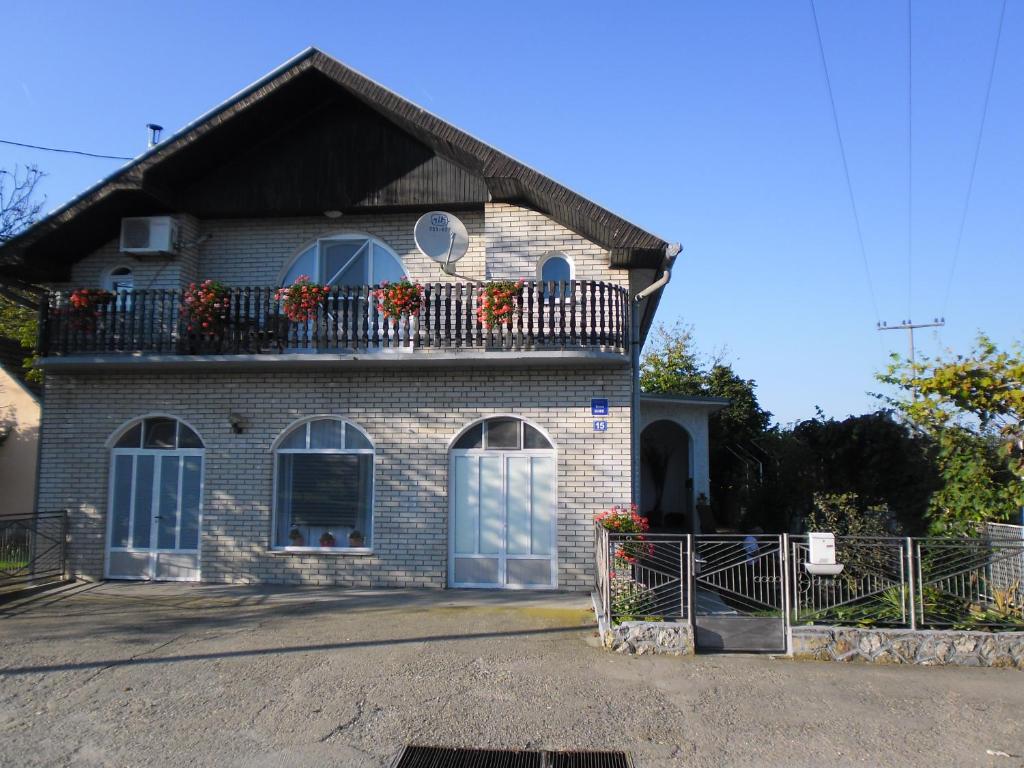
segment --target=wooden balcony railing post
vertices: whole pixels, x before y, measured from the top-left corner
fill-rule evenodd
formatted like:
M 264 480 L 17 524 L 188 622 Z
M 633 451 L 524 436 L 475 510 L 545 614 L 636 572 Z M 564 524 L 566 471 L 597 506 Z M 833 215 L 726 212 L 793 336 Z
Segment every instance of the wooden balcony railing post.
M 169 289 L 119 291 L 90 311 L 74 310 L 66 292 L 53 292 L 39 299 L 37 347 L 48 355 L 94 352 L 113 353 L 246 354 L 305 349 L 372 350 L 398 348 L 472 348 L 529 350 L 604 347 L 621 352 L 627 350 L 629 298 L 627 289 L 609 282 L 571 279 L 566 281 L 523 281 L 521 290 L 513 297 L 515 311 L 510 319 L 487 328 L 477 314 L 487 283 L 437 282 L 424 285 L 419 315 L 386 319 L 378 308 L 373 286 L 332 286 L 305 322 L 288 321 L 273 287 L 233 287 L 226 293 L 223 326 L 203 331 L 188 331 L 188 315 L 182 315 L 180 293 Z

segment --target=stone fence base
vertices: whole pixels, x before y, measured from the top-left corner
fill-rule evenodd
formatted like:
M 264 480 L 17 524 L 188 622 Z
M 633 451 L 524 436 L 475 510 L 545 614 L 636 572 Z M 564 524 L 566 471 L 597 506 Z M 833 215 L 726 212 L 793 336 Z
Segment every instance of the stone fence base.
M 989 632 L 950 630 L 923 630 L 809 626 L 794 626 L 791 630 L 791 650 L 794 658 L 839 661 L 856 661 L 884 664 L 950 665 L 993 667 L 1014 667 L 1024 670 L 1024 632 Z
M 663 654 L 680 656 L 694 654 L 694 643 L 692 629 L 688 623 L 631 621 L 601 629 L 604 646 L 618 653 L 633 655 Z

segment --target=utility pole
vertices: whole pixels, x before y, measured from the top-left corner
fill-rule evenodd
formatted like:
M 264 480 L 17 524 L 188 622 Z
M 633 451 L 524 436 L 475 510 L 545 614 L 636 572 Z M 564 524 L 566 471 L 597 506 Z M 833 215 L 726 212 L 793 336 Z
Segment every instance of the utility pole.
M 915 362 L 915 353 L 914 330 L 919 328 L 942 327 L 946 324 L 944 318 L 935 318 L 932 322 L 926 323 L 914 323 L 909 320 L 906 320 L 897 325 L 890 326 L 883 322 L 877 323 L 877 330 L 881 331 L 890 330 L 904 330 L 909 332 L 909 347 L 911 363 Z

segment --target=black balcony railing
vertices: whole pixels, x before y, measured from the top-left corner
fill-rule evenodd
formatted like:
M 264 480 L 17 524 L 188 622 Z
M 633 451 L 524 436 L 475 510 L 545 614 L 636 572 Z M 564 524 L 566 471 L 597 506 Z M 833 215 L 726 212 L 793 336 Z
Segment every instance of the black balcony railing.
M 157 289 L 120 292 L 82 308 L 71 305 L 69 292 L 49 293 L 40 311 L 40 355 L 45 356 L 80 354 L 141 353 L 173 355 L 252 354 L 310 351 L 371 351 L 402 348 L 430 350 L 601 350 L 625 353 L 628 345 L 628 295 L 625 289 L 607 282 L 587 281 L 543 282 L 529 280 L 516 295 L 514 316 L 508 322 L 488 327 L 477 315 L 484 283 L 432 283 L 424 286 L 421 309 L 416 317 L 386 318 L 378 308 L 373 286 L 333 286 L 307 322 L 288 319 L 273 287 L 232 287 L 227 297 L 228 309 L 216 326 L 197 330 L 182 311 L 181 291 Z

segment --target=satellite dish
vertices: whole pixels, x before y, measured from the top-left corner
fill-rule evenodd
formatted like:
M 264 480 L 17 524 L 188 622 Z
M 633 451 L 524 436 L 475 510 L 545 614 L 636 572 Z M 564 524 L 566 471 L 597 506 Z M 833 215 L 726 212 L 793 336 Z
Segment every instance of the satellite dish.
M 469 237 L 465 225 L 454 215 L 441 211 L 431 211 L 420 217 L 414 226 L 414 240 L 419 250 L 432 259 L 444 265 L 460 260 L 468 251 Z

